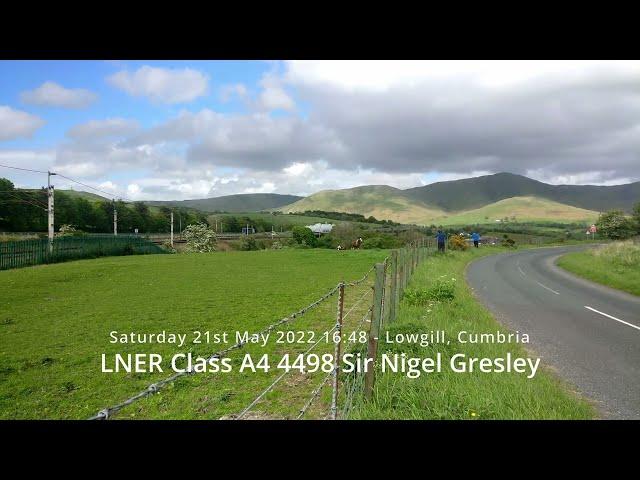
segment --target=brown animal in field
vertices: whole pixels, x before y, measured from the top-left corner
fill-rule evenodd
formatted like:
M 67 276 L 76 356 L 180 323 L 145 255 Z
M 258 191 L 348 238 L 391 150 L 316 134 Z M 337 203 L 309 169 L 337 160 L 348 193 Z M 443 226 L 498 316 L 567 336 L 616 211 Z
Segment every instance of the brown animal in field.
M 363 240 L 360 236 L 359 238 L 353 241 L 351 245 L 351 248 L 354 249 L 360 249 L 361 246 L 363 242 Z

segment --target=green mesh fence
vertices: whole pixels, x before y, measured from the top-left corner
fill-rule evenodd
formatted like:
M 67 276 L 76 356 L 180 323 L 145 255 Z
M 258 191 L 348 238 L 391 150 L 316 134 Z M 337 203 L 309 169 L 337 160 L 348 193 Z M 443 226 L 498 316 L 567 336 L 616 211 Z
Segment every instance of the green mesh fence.
M 0 242 L 0 270 L 16 268 L 47 263 L 56 263 L 76 259 L 138 254 L 162 254 L 168 252 L 157 245 L 144 238 L 137 236 L 118 235 L 120 236 L 100 236 L 64 237 L 56 238 L 53 243 L 53 248 L 50 253 L 48 239 L 39 239 L 4 242 Z

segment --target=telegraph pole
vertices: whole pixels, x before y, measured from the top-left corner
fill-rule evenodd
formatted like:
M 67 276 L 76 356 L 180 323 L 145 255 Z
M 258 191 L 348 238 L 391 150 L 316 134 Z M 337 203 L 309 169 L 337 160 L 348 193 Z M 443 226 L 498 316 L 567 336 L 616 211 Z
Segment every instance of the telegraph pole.
M 52 254 L 53 253 L 54 231 L 54 188 L 51 184 L 51 176 L 57 174 L 48 171 L 48 188 L 47 192 L 48 204 L 48 231 L 49 249 L 49 253 Z
M 170 224 L 170 242 L 172 249 L 174 245 L 174 216 L 173 211 L 171 211 L 170 218 L 171 219 Z
M 114 236 L 117 236 L 117 212 L 115 200 L 114 198 L 113 203 L 113 220 Z

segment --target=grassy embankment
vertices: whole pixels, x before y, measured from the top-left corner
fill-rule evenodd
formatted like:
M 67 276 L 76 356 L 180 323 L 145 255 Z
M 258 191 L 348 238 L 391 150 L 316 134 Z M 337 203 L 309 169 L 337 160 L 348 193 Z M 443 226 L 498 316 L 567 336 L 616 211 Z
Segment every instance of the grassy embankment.
M 175 352 L 207 356 L 226 345 L 194 344 L 192 331 L 229 332 L 233 344 L 236 330 L 255 332 L 317 299 L 340 281 L 356 279 L 387 255 L 385 251 L 284 250 L 181 255 L 157 255 L 114 257 L 40 266 L 0 272 L 0 419 L 84 419 L 103 408 L 118 403 L 172 373 L 167 362 Z M 137 402 L 118 413 L 115 418 L 172 419 L 214 419 L 239 412 L 282 371 L 273 369 L 268 373 L 237 372 L 239 361 L 246 351 L 256 355 L 269 352 L 275 364 L 283 352 L 302 352 L 310 345 L 275 345 L 275 332 L 266 347 L 248 346 L 229 355 L 234 361 L 234 372 L 202 374 L 181 378 L 157 394 Z M 293 372 L 253 410 L 258 416 L 284 418 L 296 415 L 324 374 L 303 375 Z M 111 358 L 117 353 L 160 353 L 166 360 L 164 373 L 101 373 L 101 353 Z M 170 344 L 138 345 L 109 344 L 109 332 L 157 333 L 163 331 L 188 334 L 187 344 L 182 347 Z M 291 330 L 327 331 L 335 324 L 336 296 L 291 323 Z M 346 331 L 353 329 L 368 307 L 364 301 L 345 321 Z M 328 388 L 307 415 L 318 418 L 326 414 Z M 371 285 L 365 283 L 361 287 L 346 289 L 345 309 Z M 321 343 L 315 352 L 332 352 L 333 345 Z
M 570 253 L 563 256 L 557 262 L 559 266 L 575 274 L 596 282 L 640 296 L 640 245 L 629 242 L 617 242 L 604 246 L 600 246 L 586 251 Z
M 486 247 L 482 249 L 431 256 L 419 266 L 409 284 L 407 291 L 418 288 L 431 289 L 444 278 L 453 284 L 454 299 L 433 302 L 424 306 L 410 306 L 405 296 L 399 306 L 398 318 L 388 329 L 391 334 L 444 330 L 451 344 L 433 344 L 423 348 L 416 344 L 392 345 L 379 344 L 379 353 L 405 353 L 409 356 L 426 357 L 435 356 L 436 352 L 443 352 L 443 373 L 422 374 L 418 379 L 410 379 L 398 373 L 378 374 L 373 401 L 357 403 L 350 418 L 359 419 L 578 419 L 593 418 L 594 412 L 590 405 L 571 391 L 549 370 L 541 368 L 532 379 L 513 373 L 454 373 L 447 368 L 449 358 L 456 353 L 463 353 L 468 356 L 494 358 L 505 357 L 508 351 L 517 356 L 530 356 L 520 344 L 462 344 L 457 341 L 458 332 L 462 330 L 479 333 L 500 331 L 507 332 L 473 296 L 464 279 L 464 270 L 469 262 L 480 256 L 505 251 L 497 247 Z

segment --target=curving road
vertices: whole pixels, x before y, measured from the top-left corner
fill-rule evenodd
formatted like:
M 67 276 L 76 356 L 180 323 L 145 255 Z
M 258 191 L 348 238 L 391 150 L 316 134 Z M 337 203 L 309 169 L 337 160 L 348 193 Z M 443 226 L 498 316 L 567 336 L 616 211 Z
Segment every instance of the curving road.
M 529 334 L 530 340 L 529 347 L 542 357 L 542 362 L 555 368 L 560 375 L 588 397 L 595 400 L 604 418 L 640 419 L 640 297 L 602 286 L 574 276 L 556 266 L 555 261 L 561 254 L 586 248 L 586 246 L 533 249 L 485 257 L 473 262 L 467 270 L 467 280 L 476 295 L 494 314 L 499 321 L 514 331 Z

